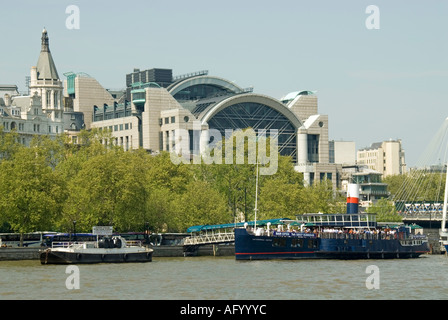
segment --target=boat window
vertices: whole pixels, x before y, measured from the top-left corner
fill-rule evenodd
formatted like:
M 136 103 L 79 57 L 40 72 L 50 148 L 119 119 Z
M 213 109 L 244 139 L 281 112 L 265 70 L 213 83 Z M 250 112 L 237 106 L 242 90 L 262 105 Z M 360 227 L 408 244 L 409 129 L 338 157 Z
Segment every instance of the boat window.
M 300 248 L 303 247 L 303 239 L 292 239 L 291 242 L 291 247 L 296 247 Z
M 308 248 L 317 248 L 317 240 L 311 239 L 309 239 L 308 242 Z
M 274 238 L 272 244 L 273 247 L 285 247 L 286 245 L 286 238 Z

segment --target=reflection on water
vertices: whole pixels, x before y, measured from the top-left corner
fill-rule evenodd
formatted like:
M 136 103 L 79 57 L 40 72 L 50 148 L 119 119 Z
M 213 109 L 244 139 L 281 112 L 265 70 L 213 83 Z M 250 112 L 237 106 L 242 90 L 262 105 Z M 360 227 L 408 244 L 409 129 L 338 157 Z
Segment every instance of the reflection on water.
M 448 299 L 448 258 L 440 255 L 427 255 L 417 259 L 401 260 L 365 260 L 345 261 L 341 260 L 265 261 L 237 261 L 232 257 L 153 258 L 153 262 L 147 263 L 113 264 L 79 265 L 80 289 L 68 290 L 65 282 L 69 276 L 64 265 L 41 265 L 39 261 L 0 261 L 0 299 L 96 299 L 205 300 L 246 300 L 259 299 L 263 300 L 338 299 Z M 380 289 L 367 289 L 366 280 L 370 274 L 365 271 L 369 265 L 378 266 Z

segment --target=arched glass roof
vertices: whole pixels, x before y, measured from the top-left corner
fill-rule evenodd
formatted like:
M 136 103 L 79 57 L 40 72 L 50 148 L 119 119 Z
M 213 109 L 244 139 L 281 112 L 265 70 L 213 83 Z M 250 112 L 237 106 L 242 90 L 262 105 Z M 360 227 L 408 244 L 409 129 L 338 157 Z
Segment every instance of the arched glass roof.
M 251 128 L 258 132 L 258 130 L 269 130 L 274 129 L 278 130 L 278 146 L 280 154 L 291 156 L 296 162 L 297 154 L 297 129 L 302 125 L 299 119 L 286 107 L 278 101 L 266 96 L 255 94 L 242 94 L 237 96 L 228 97 L 217 103 L 207 106 L 200 114 L 198 118 L 203 123 L 207 123 L 210 129 L 215 129 L 219 130 L 224 138 L 226 130 L 230 129 L 234 130 Z

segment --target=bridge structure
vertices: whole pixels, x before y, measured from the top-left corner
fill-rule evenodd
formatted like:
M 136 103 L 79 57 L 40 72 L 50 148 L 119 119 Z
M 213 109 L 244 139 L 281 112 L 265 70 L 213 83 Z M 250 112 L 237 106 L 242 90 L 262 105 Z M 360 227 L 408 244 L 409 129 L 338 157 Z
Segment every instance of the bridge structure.
M 410 224 L 414 223 L 419 225 L 425 228 L 441 228 L 441 226 L 443 218 L 443 214 L 438 212 L 429 212 L 427 213 L 413 213 L 403 214 L 401 215 L 404 223 L 406 224 Z

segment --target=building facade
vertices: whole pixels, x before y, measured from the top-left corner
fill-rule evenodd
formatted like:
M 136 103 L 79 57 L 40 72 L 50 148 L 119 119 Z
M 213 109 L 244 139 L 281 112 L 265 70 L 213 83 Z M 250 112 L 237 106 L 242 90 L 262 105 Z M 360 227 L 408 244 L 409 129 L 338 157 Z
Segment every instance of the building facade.
M 351 141 L 341 141 L 332 140 L 329 141 L 330 159 L 330 163 L 336 163 L 344 165 L 342 166 L 352 165 L 356 165 L 356 147 L 355 142 Z
M 41 44 L 41 51 L 38 60 L 37 65 L 31 68 L 29 89 L 31 97 L 35 94 L 41 97 L 42 108 L 47 115 L 55 122 L 63 123 L 63 85 L 61 80 L 59 77 L 49 46 L 49 38 L 46 30 L 44 29 L 42 33 Z
M 361 207 L 366 208 L 376 203 L 378 199 L 384 198 L 389 196 L 388 185 L 382 182 L 382 174 L 377 171 L 371 169 L 364 165 L 346 165 L 342 167 L 342 190 L 347 191 L 348 184 L 355 184 L 359 185 L 359 199 Z
M 67 77 L 64 84 L 65 89 L 64 94 L 67 100 L 73 100 L 70 102 L 73 112 L 81 112 L 84 116 L 84 124 L 86 129 L 90 129 L 93 115 L 93 106 L 113 105 L 116 100 L 96 79 L 85 73 L 81 72 L 77 73 L 71 72 L 67 72 L 63 74 Z
M 361 149 L 357 151 L 357 164 L 361 165 L 365 165 L 369 168 L 377 171 L 385 177 L 392 175 L 402 174 L 406 172 L 405 153 L 400 139 L 396 140 L 391 140 L 375 143 L 374 143 L 368 148 Z
M 41 45 L 41 50 L 36 66 L 31 67 L 29 91 L 30 95 L 20 96 L 17 90 L 17 86 L 0 86 L 0 124 L 5 132 L 15 130 L 18 134 L 18 138 L 19 142 L 25 145 L 29 145 L 33 137 L 37 135 L 42 135 L 55 136 L 64 132 L 64 118 L 63 87 L 57 71 L 50 51 L 47 30 L 42 30 Z
M 188 134 L 188 138 L 184 138 L 183 144 L 191 158 L 196 150 L 200 150 L 197 131 L 207 130 L 221 133 L 222 139 L 226 138 L 226 132 L 251 128 L 256 132 L 266 132 L 275 129 L 278 134 L 278 150 L 281 155 L 291 156 L 297 171 L 303 172 L 306 183 L 311 184 L 315 181 L 329 179 L 336 188 L 339 184 L 341 165 L 330 162 L 329 155 L 328 126 L 328 116 L 318 114 L 317 97 L 313 91 L 298 91 L 287 95 L 279 100 L 265 95 L 254 93 L 252 88 L 242 88 L 232 82 L 222 78 L 208 75 L 207 71 L 174 78 L 172 83 L 165 87 L 155 82 L 144 83 L 140 82 L 130 83 L 131 99 L 128 104 L 110 104 L 93 107 L 93 121 L 90 127 L 111 130 L 114 143 L 129 149 L 141 147 L 155 153 L 162 151 L 175 151 L 181 137 L 175 135 L 181 129 Z

